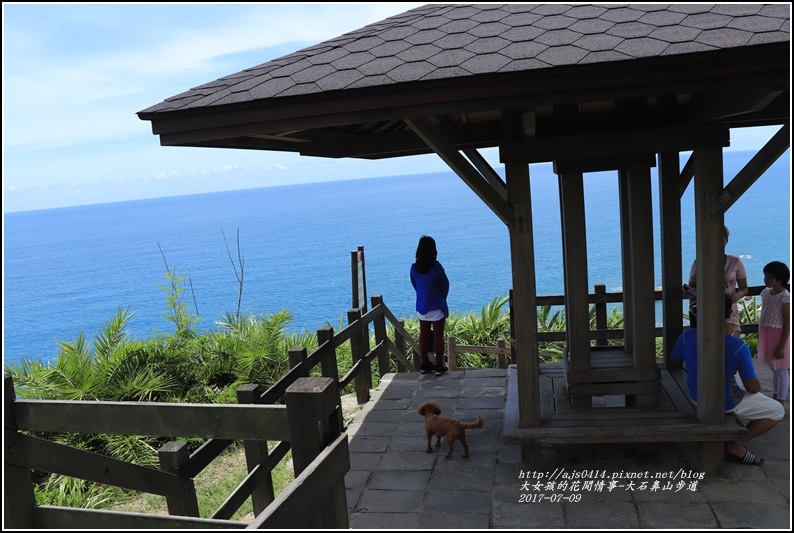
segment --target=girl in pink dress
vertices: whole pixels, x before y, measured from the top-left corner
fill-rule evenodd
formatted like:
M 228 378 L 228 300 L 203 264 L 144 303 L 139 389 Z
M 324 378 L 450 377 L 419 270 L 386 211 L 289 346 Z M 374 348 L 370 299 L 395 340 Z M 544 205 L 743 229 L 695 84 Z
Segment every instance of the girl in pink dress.
M 790 277 L 789 268 L 780 261 L 772 261 L 763 268 L 765 288 L 760 294 L 762 302 L 759 323 L 758 346 L 758 357 L 773 370 L 773 397 L 782 403 L 786 401 L 790 380 L 789 374 L 790 362 L 790 294 L 786 287 Z

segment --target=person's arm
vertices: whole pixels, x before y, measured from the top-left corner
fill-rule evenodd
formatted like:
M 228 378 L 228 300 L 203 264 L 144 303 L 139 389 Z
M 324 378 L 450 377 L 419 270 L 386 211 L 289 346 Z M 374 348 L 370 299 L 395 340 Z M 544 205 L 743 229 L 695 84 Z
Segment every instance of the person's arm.
M 784 355 L 784 350 L 790 335 L 790 301 L 781 305 L 781 311 L 783 323 L 783 328 L 780 341 L 774 352 L 775 359 L 783 359 Z
M 732 300 L 735 303 L 742 299 L 747 295 L 749 291 L 746 277 L 744 278 L 737 278 L 737 283 L 738 287 L 734 294 L 730 296 Z
M 688 284 L 690 287 L 695 288 L 697 287 L 696 278 L 696 259 L 692 264 L 690 270 Z
M 761 391 L 761 386 L 760 382 L 757 377 L 756 378 L 746 379 L 742 379 L 745 390 L 749 393 L 753 394 L 757 393 Z

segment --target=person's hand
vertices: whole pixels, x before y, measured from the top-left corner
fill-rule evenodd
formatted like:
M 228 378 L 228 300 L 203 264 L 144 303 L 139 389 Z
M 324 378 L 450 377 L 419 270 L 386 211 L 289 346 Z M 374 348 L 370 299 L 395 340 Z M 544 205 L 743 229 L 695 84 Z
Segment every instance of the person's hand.
M 774 358 L 777 360 L 782 360 L 784 356 L 784 352 L 783 347 L 779 346 L 775 350 L 774 354 Z

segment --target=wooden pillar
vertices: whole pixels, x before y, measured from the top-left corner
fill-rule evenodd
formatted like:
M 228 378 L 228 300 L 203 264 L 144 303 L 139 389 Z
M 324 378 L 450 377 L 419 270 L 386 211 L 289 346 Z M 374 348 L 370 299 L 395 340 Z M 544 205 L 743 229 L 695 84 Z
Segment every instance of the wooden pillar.
M 174 515 L 194 517 L 199 517 L 199 511 L 197 495 L 195 489 L 194 479 L 181 477 L 179 490 L 171 491 L 165 495 L 169 515 Z M 190 457 L 187 443 L 172 441 L 162 446 L 157 452 L 161 470 L 178 476 L 183 467 L 188 464 Z
M 631 350 L 635 369 L 653 368 L 656 366 L 655 353 L 654 249 L 653 244 L 653 225 L 651 188 L 649 167 L 637 164 L 618 171 L 627 176 L 623 181 L 626 185 L 629 228 L 629 256 L 632 274 L 631 308 L 633 333 Z M 644 406 L 655 405 L 657 399 L 655 394 L 633 395 L 632 405 Z
M 724 301 L 724 217 L 719 211 L 719 195 L 723 186 L 723 176 L 721 148 L 698 148 L 693 151 L 695 207 L 696 259 L 698 318 L 698 348 L 697 411 L 698 417 L 704 424 L 724 423 L 725 362 L 724 353 L 724 326 L 725 322 Z M 721 442 L 699 443 L 699 462 L 703 471 L 713 475 L 721 472 L 724 465 Z
M 670 352 L 683 331 L 682 282 L 682 242 L 679 152 L 665 152 L 658 155 L 658 179 L 661 249 L 662 307 L 663 341 L 664 362 L 666 367 L 670 366 Z
M 622 269 L 623 299 L 624 334 L 624 352 L 632 353 L 634 341 L 633 282 L 630 239 L 630 212 L 628 186 L 628 174 L 624 172 L 618 172 L 618 180 L 620 215 L 620 238 Z
M 565 287 L 566 340 L 568 349 L 569 365 L 571 371 L 591 371 L 591 360 L 589 330 L 588 274 L 583 173 L 563 171 L 559 173 L 559 191 L 562 231 L 563 263 Z M 572 407 L 591 407 L 592 401 L 590 396 L 572 396 L 571 401 Z M 555 162 L 555 172 L 560 171 Z
M 537 323 L 536 290 L 531 200 L 528 163 L 520 161 L 505 161 L 506 182 L 509 206 L 513 209 L 515 218 L 509 230 L 513 289 L 511 309 L 515 334 L 513 344 L 516 356 L 519 406 L 519 427 L 540 427 L 539 376 L 539 366 L 537 336 Z

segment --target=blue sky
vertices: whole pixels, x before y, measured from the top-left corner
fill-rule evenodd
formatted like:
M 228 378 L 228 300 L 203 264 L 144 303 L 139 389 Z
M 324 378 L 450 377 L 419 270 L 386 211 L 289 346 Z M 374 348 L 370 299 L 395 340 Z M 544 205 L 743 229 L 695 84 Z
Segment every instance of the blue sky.
M 424 3 L 210 4 L 35 4 L 3 3 L 3 212 L 8 212 L 297 183 L 443 171 L 449 169 L 435 154 L 378 162 L 301 157 L 295 154 L 160 146 L 149 122 L 139 120 L 135 113 L 188 89 L 334 37 L 407 10 Z M 776 127 L 733 133 L 731 149 L 757 149 L 776 131 Z

